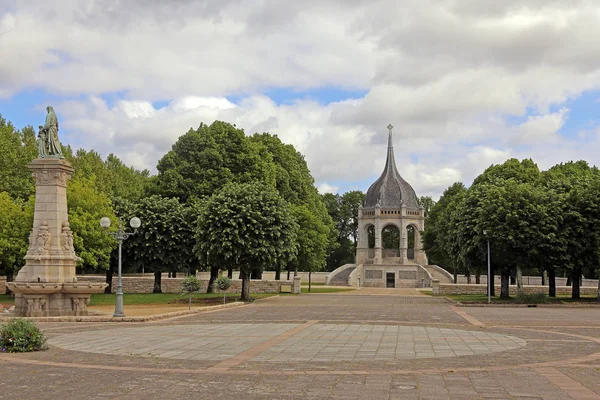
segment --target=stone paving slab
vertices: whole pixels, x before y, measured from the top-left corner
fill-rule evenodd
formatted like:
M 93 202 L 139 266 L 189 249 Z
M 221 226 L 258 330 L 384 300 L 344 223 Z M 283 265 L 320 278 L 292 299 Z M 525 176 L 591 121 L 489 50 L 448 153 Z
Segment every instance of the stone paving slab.
M 600 398 L 600 335 L 598 331 L 600 309 L 460 309 L 467 314 L 461 316 L 450 303 L 413 304 L 412 300 L 391 296 L 302 295 L 298 297 L 284 296 L 242 307 L 203 315 L 187 316 L 154 322 L 121 324 L 69 323 L 40 323 L 51 339 L 65 346 L 80 346 L 78 350 L 69 350 L 54 346 L 47 352 L 0 355 L 0 398 L 39 399 L 84 399 L 96 398 L 119 399 L 232 399 L 552 399 L 577 399 Z M 163 352 L 164 357 L 97 353 L 89 353 L 90 349 L 103 350 L 131 344 L 135 348 Z M 239 361 L 227 365 L 204 348 L 221 342 L 228 343 L 219 351 Z M 479 351 L 498 350 L 479 354 L 444 356 L 456 343 Z M 174 352 L 189 345 L 202 359 L 176 359 Z M 309 342 L 317 342 L 319 350 L 310 360 L 293 361 L 293 355 L 314 351 Z M 398 350 L 408 343 L 410 337 L 413 342 L 414 357 L 396 358 Z M 498 344 L 510 336 L 516 347 L 502 350 Z M 344 350 L 345 355 L 364 353 L 349 360 L 336 358 Z M 433 349 L 434 357 L 416 357 L 418 350 L 429 352 Z M 266 355 L 285 358 L 280 361 L 259 359 Z M 168 345 L 154 348 L 156 336 Z M 332 360 L 317 361 L 326 356 Z

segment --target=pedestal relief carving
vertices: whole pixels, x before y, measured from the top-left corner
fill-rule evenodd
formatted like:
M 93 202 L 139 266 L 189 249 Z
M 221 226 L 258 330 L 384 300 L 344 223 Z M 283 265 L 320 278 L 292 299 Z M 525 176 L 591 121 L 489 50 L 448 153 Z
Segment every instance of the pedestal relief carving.
M 68 251 L 72 251 L 74 250 L 73 241 L 73 235 L 71 230 L 70 229 L 70 225 L 68 221 L 64 221 L 62 224 L 61 242 L 61 246 L 63 250 Z

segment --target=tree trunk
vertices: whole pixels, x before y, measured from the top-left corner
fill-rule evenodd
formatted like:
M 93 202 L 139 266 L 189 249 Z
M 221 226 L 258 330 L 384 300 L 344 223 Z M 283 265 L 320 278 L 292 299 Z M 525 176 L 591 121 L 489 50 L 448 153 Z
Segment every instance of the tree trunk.
M 311 277 L 312 271 L 309 271 L 308 288 L 308 292 L 312 291 L 311 290 Z M 600 283 L 600 280 L 599 281 Z
M 465 275 L 467 279 L 467 284 L 471 284 L 471 276 L 472 275 L 468 274 L 466 275 Z
M 162 273 L 159 271 L 154 273 L 154 286 L 153 293 L 162 293 L 161 286 L 161 279 Z
M 207 289 L 207 293 L 214 293 L 214 289 L 213 285 L 216 278 L 218 277 L 219 269 L 218 267 L 211 267 L 210 272 L 210 276 L 208 285 Z
M 581 272 L 582 272 L 580 268 L 575 268 L 572 273 L 572 299 L 580 299 L 580 294 L 581 276 Z
M 228 271 L 228 278 L 231 279 L 232 279 L 233 275 L 233 268 L 229 268 Z
M 480 280 L 481 274 L 478 270 L 475 275 L 475 278 L 476 284 L 480 284 L 481 278 Z
M 290 280 L 290 276 L 291 270 L 292 269 L 288 268 L 287 273 L 287 278 L 288 282 Z
M 275 271 L 275 280 L 280 280 L 281 278 L 281 266 L 278 266 Z
M 457 268 L 455 264 L 454 266 L 454 284 L 457 284 L 458 274 Z
M 567 286 L 571 286 L 572 280 L 572 276 L 570 273 L 567 278 L 566 285 Z
M 510 271 L 505 270 L 501 272 L 501 289 L 500 298 L 509 298 L 509 287 Z
M 543 270 L 541 274 L 541 285 L 544 286 L 547 284 L 546 279 L 546 270 Z
M 516 285 L 516 270 L 512 270 L 512 268 L 509 274 L 510 276 L 510 285 Z
M 171 275 L 172 278 L 176 278 L 177 272 L 175 271 L 173 271 Z
M 249 274 L 247 273 L 242 269 L 241 268 L 240 273 L 242 281 L 242 285 L 241 296 L 240 300 L 245 302 L 249 302 L 250 300 L 250 281 Z
M 6 276 L 6 282 L 12 282 L 14 278 L 12 273 L 7 273 Z M 12 291 L 6 286 L 5 290 L 5 294 L 7 295 L 11 295 L 9 296 L 14 297 L 14 295 Z
M 548 268 L 548 279 L 549 293 L 549 297 L 556 297 L 556 285 L 555 274 L 555 270 L 554 268 L 550 268 L 549 270 Z
M 114 266 L 110 265 L 106 272 L 106 280 L 105 280 L 108 285 L 105 289 L 103 293 L 108 294 L 112 293 L 112 285 L 113 271 L 113 267 Z
M 517 291 L 519 295 L 522 295 L 523 293 L 523 283 L 522 270 L 520 266 L 517 266 L 516 272 L 517 278 Z

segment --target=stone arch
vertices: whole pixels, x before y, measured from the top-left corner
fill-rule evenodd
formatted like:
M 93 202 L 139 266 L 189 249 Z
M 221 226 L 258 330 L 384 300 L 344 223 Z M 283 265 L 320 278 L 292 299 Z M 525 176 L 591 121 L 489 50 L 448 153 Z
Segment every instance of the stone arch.
M 375 247 L 375 225 L 371 223 L 367 223 L 363 228 L 365 237 L 367 238 L 366 242 L 367 244 L 367 248 L 372 249 L 376 248 Z
M 383 257 L 399 257 L 400 255 L 401 230 L 397 225 L 392 223 L 387 223 L 382 229 L 381 234 L 381 238 L 383 253 Z
M 416 258 L 415 255 L 416 250 L 420 249 L 420 235 L 419 228 L 413 223 L 411 223 L 406 226 L 406 237 L 407 259 L 413 260 Z

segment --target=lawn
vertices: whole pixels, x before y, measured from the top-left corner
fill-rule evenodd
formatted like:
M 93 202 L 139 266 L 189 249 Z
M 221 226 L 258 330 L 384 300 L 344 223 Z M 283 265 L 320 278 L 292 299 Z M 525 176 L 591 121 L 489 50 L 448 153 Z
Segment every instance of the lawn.
M 10 304 L 14 303 L 14 299 L 12 298 L 8 295 L 4 294 L 0 294 L 0 303 L 6 304 Z
M 129 294 L 125 293 L 123 297 L 124 305 L 159 304 L 171 304 L 178 303 L 187 304 L 188 298 L 188 294 L 168 293 L 155 293 Z M 115 294 L 92 294 L 89 306 L 111 305 L 115 303 Z M 195 293 L 193 296 L 193 302 L 204 302 L 210 299 L 215 299 L 215 303 L 223 299 L 223 294 L 219 293 Z M 228 302 L 239 300 L 240 293 L 228 293 L 226 296 Z M 277 294 L 251 294 L 251 299 L 257 299 L 270 297 Z
M 316 283 L 317 282 L 313 282 L 311 283 L 311 287 L 314 286 L 324 286 L 325 284 L 324 282 Z M 303 281 L 302 284 L 302 286 L 307 286 L 309 285 L 308 281 Z

